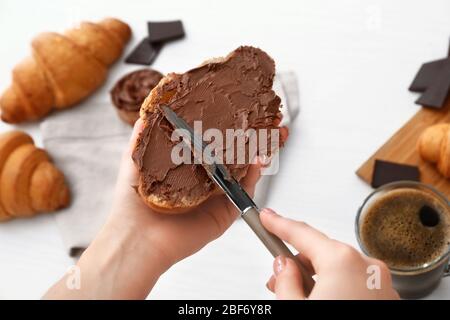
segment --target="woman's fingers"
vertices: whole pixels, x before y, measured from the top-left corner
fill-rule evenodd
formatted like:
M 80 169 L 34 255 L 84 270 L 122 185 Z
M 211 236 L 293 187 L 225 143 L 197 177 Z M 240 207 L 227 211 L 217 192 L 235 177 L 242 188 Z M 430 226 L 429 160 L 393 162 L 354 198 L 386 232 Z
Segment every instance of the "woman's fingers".
M 301 254 L 297 254 L 296 257 L 296 259 L 300 260 L 301 263 L 311 275 L 315 275 L 316 273 L 312 264 L 310 260 L 305 256 Z
M 275 275 L 272 275 L 269 280 L 266 284 L 267 289 L 272 292 L 275 293 L 275 284 L 276 280 Z
M 300 260 L 302 265 L 306 268 L 309 273 L 313 275 L 315 274 L 315 271 L 312 265 L 310 260 L 304 256 L 300 254 L 296 254 L 296 259 Z M 271 292 L 275 292 L 275 286 L 276 280 L 275 275 L 272 275 L 269 280 L 266 284 L 266 286 Z
M 277 114 L 277 118 L 273 121 L 273 125 L 278 126 L 279 126 L 279 125 L 281 122 L 283 118 L 283 114 L 280 112 L 278 113 Z
M 277 299 L 284 300 L 292 300 L 305 299 L 305 294 L 303 290 L 302 277 L 300 272 L 297 266 L 293 260 L 289 258 L 282 256 L 278 256 L 274 261 L 273 267 L 275 275 L 275 280 L 274 289 Z
M 144 124 L 143 120 L 140 117 L 135 123 L 133 129 L 132 136 L 131 134 L 130 141 L 128 151 L 129 155 L 131 155 L 136 145 L 137 140 L 140 133 L 143 130 Z
M 240 182 L 245 191 L 253 198 L 254 194 L 256 184 L 260 178 L 261 174 L 261 169 L 263 165 L 261 160 L 258 158 L 256 163 L 250 165 L 246 175 Z
M 279 131 L 280 139 L 281 143 L 283 144 L 288 140 L 289 134 L 289 130 L 287 126 L 282 126 L 284 127 L 280 127 L 280 133 Z
M 127 148 L 123 154 L 119 174 L 118 181 L 118 185 L 126 185 L 128 186 L 133 185 L 137 185 L 138 181 L 138 173 L 136 167 L 131 158 L 134 149 L 136 145 L 137 140 L 140 133 L 143 129 L 144 124 L 142 120 L 138 119 L 135 124 L 130 138 L 129 143 Z
M 310 261 L 313 268 L 317 272 L 321 262 L 327 261 L 326 257 L 330 254 L 330 250 L 332 250 L 332 241 L 327 236 L 315 229 L 304 223 L 285 218 L 280 216 L 270 209 L 263 209 L 261 212 L 261 220 L 263 224 L 268 230 L 287 242 L 293 245 L 304 257 Z

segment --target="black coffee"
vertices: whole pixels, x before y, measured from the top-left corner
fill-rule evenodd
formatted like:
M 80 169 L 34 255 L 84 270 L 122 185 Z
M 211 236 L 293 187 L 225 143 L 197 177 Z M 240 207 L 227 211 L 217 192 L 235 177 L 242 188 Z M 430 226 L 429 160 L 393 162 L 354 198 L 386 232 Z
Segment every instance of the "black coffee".
M 387 263 L 390 268 L 402 269 L 422 266 L 435 260 L 440 257 L 449 249 L 450 241 L 450 214 L 444 205 L 428 193 L 418 190 L 404 188 L 390 191 L 376 200 L 368 209 L 361 222 L 360 234 L 362 242 L 370 255 Z

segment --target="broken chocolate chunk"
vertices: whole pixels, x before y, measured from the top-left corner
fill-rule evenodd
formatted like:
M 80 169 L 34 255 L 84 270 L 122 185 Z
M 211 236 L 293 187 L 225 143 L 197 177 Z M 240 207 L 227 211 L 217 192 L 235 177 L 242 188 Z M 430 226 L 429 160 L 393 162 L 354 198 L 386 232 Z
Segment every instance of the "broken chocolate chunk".
M 429 86 L 443 68 L 447 59 L 440 59 L 423 64 L 417 73 L 414 79 L 409 88 L 410 91 L 417 92 L 424 92 Z
M 176 21 L 156 22 L 147 22 L 148 28 L 148 38 L 151 43 L 156 42 L 163 42 L 183 38 L 185 34 L 182 22 L 183 21 L 177 20 Z
M 410 165 L 402 164 L 386 161 L 376 159 L 375 161 L 373 173 L 372 178 L 372 187 L 376 188 L 385 184 L 392 182 L 404 180 L 415 181 L 420 181 L 420 172 L 418 167 Z
M 159 53 L 162 47 L 162 43 L 151 43 L 148 39 L 148 37 L 146 37 L 138 44 L 128 56 L 125 61 L 127 63 L 137 64 L 144 65 L 150 65 L 155 59 Z
M 416 102 L 417 104 L 430 107 L 439 108 L 443 107 L 445 103 L 450 90 L 450 58 L 446 58 L 443 66 L 434 78 L 430 84 L 427 89 L 423 94 Z
M 72 247 L 71 249 L 70 247 L 69 256 L 72 257 L 80 257 L 83 252 L 84 252 L 86 248 L 82 247 Z

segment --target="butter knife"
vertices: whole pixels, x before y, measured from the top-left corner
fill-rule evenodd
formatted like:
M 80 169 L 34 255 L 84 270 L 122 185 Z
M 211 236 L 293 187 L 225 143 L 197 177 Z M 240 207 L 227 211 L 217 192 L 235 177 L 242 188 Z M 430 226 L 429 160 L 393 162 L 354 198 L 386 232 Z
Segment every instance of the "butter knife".
M 293 254 L 280 238 L 276 236 L 265 229 L 261 222 L 259 215 L 259 209 L 247 193 L 233 177 L 225 166 L 213 160 L 208 154 L 203 152 L 206 146 L 201 136 L 194 132 L 193 128 L 191 127 L 170 108 L 162 104 L 161 109 L 165 117 L 174 129 L 183 129 L 178 132 L 183 138 L 183 141 L 189 141 L 188 146 L 193 151 L 194 157 L 201 157 L 199 161 L 206 171 L 208 175 L 223 191 L 229 199 L 240 212 L 243 219 L 255 233 L 272 255 L 274 257 L 281 255 L 292 259 L 297 265 L 301 273 L 303 281 L 303 285 L 306 295 L 309 295 L 314 285 L 314 281 L 308 269 Z

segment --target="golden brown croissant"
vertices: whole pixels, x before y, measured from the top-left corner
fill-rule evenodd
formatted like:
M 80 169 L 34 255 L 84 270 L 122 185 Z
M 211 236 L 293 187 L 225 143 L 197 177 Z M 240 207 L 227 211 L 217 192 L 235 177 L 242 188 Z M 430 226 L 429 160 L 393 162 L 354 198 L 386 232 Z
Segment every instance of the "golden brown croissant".
M 70 200 L 69 191 L 64 179 L 63 174 L 54 166 L 45 150 L 40 149 L 35 146 L 31 137 L 23 132 L 15 130 L 0 134 L 0 222 L 15 217 L 22 217 L 31 216 L 39 212 L 49 212 L 67 206 Z
M 437 168 L 440 173 L 447 178 L 450 178 L 450 124 L 446 123 L 438 124 L 428 127 L 421 135 L 417 145 L 420 156 L 426 161 L 437 164 Z
M 104 82 L 107 72 L 107 67 L 119 58 L 131 35 L 131 31 L 128 25 L 118 19 L 108 18 L 97 23 L 83 22 L 76 28 L 68 30 L 63 35 L 56 33 L 43 33 L 37 36 L 32 42 L 32 56 L 25 59 L 12 70 L 12 83 L 0 98 L 1 119 L 6 122 L 15 123 L 39 119 L 49 113 L 53 108 L 60 109 L 70 107 L 88 96 Z

